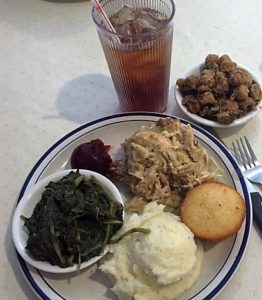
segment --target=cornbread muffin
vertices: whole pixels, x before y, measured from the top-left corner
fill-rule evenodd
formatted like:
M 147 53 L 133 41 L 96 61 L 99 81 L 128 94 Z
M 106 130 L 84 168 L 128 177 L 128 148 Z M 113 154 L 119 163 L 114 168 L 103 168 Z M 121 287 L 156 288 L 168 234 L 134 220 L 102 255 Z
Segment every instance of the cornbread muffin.
M 181 219 L 191 230 L 195 236 L 203 240 L 214 241 L 220 241 L 225 239 L 237 232 L 240 228 L 245 218 L 245 204 L 243 199 L 240 194 L 231 187 L 225 184 L 216 182 L 212 182 L 210 183 L 204 183 L 192 189 L 186 196 L 181 208 Z

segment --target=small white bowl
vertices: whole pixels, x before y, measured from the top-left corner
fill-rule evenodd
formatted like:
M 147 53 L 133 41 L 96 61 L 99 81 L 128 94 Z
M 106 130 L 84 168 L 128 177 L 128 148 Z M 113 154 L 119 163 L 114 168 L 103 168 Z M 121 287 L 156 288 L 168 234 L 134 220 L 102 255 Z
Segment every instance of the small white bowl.
M 40 270 L 52 273 L 66 273 L 73 272 L 78 270 L 78 266 L 76 263 L 74 266 L 66 268 L 62 268 L 58 266 L 54 266 L 47 262 L 43 261 L 39 261 L 33 258 L 28 252 L 25 247 L 27 242 L 28 237 L 28 233 L 27 229 L 24 225 L 24 221 L 20 218 L 21 214 L 27 217 L 31 216 L 34 208 L 36 204 L 41 198 L 43 192 L 50 181 L 56 182 L 66 175 L 71 171 L 77 171 L 75 170 L 63 170 L 51 175 L 46 177 L 35 184 L 30 191 L 23 196 L 19 202 L 17 206 L 13 217 L 12 224 L 12 234 L 14 243 L 16 248 L 18 252 L 25 261 Z M 80 174 L 85 175 L 87 179 L 94 176 L 101 185 L 106 192 L 123 205 L 123 201 L 120 193 L 114 184 L 108 179 L 102 175 L 92 171 L 86 170 L 79 170 Z M 86 268 L 90 266 L 102 258 L 108 251 L 108 246 L 106 246 L 102 254 L 82 263 L 81 264 L 80 269 Z
M 234 127 L 242 125 L 246 123 L 257 115 L 262 107 L 262 101 L 260 100 L 257 106 L 257 110 L 248 113 L 244 116 L 233 121 L 231 124 L 227 125 L 219 123 L 219 122 L 206 119 L 196 114 L 194 114 L 188 111 L 185 105 L 182 104 L 183 97 L 177 85 L 175 85 L 175 96 L 177 103 L 182 111 L 191 119 L 200 124 L 202 124 L 206 126 L 218 128 L 225 128 Z M 203 64 L 199 64 L 195 66 L 194 66 L 184 73 L 178 78 L 183 78 L 183 79 L 191 75 L 199 75 L 201 70 L 203 66 Z M 256 75 L 248 69 L 247 68 L 240 65 L 237 66 L 240 67 L 248 71 L 251 75 L 253 79 L 257 83 L 261 86 L 262 86 L 260 81 Z

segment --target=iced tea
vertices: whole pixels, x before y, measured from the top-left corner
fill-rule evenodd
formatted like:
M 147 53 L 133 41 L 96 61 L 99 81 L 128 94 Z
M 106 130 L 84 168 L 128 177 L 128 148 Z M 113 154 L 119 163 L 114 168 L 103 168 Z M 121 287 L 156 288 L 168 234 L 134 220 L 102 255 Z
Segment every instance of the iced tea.
M 115 88 L 120 102 L 124 111 L 155 111 L 162 112 L 166 110 L 168 96 L 172 45 L 173 26 L 171 20 L 173 16 L 174 12 L 172 12 L 173 6 L 164 6 L 165 1 L 155 1 L 156 5 L 152 7 L 141 6 L 147 2 L 147 1 L 131 1 L 133 6 L 126 5 L 115 11 L 105 5 L 104 8 L 108 15 L 117 33 L 116 35 L 104 29 L 102 23 L 98 28 L 98 32 Z M 103 2 L 121 3 L 124 1 L 111 0 Z M 163 7 L 159 8 L 157 3 L 162 3 Z M 149 1 L 148 5 L 154 3 L 154 1 Z M 173 4 L 172 0 L 167 2 Z

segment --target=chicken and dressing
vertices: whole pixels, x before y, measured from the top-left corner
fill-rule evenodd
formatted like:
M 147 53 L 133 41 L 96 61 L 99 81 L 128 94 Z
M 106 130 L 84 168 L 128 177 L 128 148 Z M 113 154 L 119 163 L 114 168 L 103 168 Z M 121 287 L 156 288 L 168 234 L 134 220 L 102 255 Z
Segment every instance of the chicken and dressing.
M 112 167 L 111 171 L 115 178 L 128 185 L 134 197 L 126 203 L 125 209 L 130 212 L 138 212 L 142 211 L 146 203 L 153 201 L 166 205 L 170 208 L 174 209 L 179 208 L 182 201 L 189 190 L 198 185 L 205 182 L 216 181 L 217 173 L 211 160 L 206 151 L 194 137 L 194 132 L 190 125 L 184 125 L 177 119 L 166 118 L 164 119 L 159 119 L 153 127 L 142 127 L 133 135 L 124 141 L 122 145 L 124 152 L 124 156 L 121 161 L 115 162 Z

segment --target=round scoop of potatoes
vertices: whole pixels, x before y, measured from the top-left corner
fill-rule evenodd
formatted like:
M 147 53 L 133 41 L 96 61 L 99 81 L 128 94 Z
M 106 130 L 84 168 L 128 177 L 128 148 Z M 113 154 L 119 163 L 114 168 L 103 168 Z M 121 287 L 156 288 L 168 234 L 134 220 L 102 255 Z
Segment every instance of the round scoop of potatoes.
M 203 240 L 214 241 L 219 241 L 223 240 L 237 232 L 240 228 L 245 218 L 245 204 L 243 199 L 240 194 L 231 187 L 222 183 L 213 182 L 211 183 L 204 183 L 192 189 L 187 195 L 181 207 L 181 219 L 191 230 L 195 236 Z

